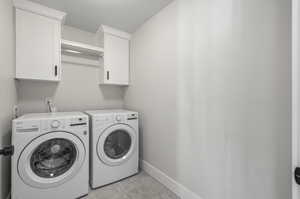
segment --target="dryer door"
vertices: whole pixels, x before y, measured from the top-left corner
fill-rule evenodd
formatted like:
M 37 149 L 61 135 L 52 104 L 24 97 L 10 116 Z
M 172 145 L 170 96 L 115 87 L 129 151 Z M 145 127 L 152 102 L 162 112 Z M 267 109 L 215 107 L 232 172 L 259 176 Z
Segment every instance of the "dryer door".
M 25 148 L 22 152 L 19 158 L 18 163 L 18 172 L 23 181 L 27 184 L 34 187 L 41 188 L 49 188 L 61 185 L 76 175 L 80 169 L 85 159 L 86 154 L 86 150 L 84 145 L 82 141 L 75 135 L 71 133 L 65 132 L 52 132 L 40 136 L 30 142 Z
M 104 130 L 101 134 L 98 140 L 97 146 L 97 150 L 98 154 L 100 160 L 106 164 L 111 166 L 115 166 L 120 165 L 129 159 L 137 147 L 137 135 L 134 129 L 127 125 L 123 124 L 118 124 L 110 127 Z

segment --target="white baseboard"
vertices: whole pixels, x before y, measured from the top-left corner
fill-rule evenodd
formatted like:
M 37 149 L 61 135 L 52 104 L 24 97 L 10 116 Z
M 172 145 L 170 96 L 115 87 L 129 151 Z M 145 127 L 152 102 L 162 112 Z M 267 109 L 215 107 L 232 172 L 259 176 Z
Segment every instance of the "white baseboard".
M 182 199 L 202 199 L 202 198 L 184 186 L 164 173 L 160 170 L 149 163 L 147 161 L 141 160 L 141 168 L 147 173 L 165 186 L 177 195 Z

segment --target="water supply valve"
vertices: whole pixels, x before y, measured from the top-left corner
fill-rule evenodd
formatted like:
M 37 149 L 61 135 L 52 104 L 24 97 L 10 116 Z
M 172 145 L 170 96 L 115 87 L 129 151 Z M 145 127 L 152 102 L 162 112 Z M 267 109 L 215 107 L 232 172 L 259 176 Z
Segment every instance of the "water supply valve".
M 14 146 L 7 146 L 2 149 L 0 149 L 0 155 L 7 156 L 12 156 L 14 153 Z

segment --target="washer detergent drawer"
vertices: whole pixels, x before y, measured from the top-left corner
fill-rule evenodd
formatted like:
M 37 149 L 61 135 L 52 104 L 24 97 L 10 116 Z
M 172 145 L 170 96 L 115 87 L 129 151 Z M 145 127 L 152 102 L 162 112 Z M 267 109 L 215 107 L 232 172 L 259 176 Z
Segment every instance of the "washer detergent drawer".
M 15 128 L 17 133 L 22 133 L 39 132 L 40 130 L 40 126 L 41 126 L 39 121 L 30 121 L 24 122 L 20 121 L 13 124 L 15 125 L 14 129 Z

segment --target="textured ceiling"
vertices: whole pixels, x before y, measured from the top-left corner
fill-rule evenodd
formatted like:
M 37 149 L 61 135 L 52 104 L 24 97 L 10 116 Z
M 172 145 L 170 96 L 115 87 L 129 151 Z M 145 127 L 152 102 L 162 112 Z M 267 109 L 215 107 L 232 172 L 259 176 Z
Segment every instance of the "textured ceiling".
M 100 24 L 104 24 L 129 32 L 133 32 L 144 22 L 149 18 L 158 12 L 174 0 L 31 0 L 31 1 L 39 3 L 48 7 L 57 9 L 63 11 L 67 13 L 66 24 L 72 26 L 91 32 L 95 32 L 98 28 Z

